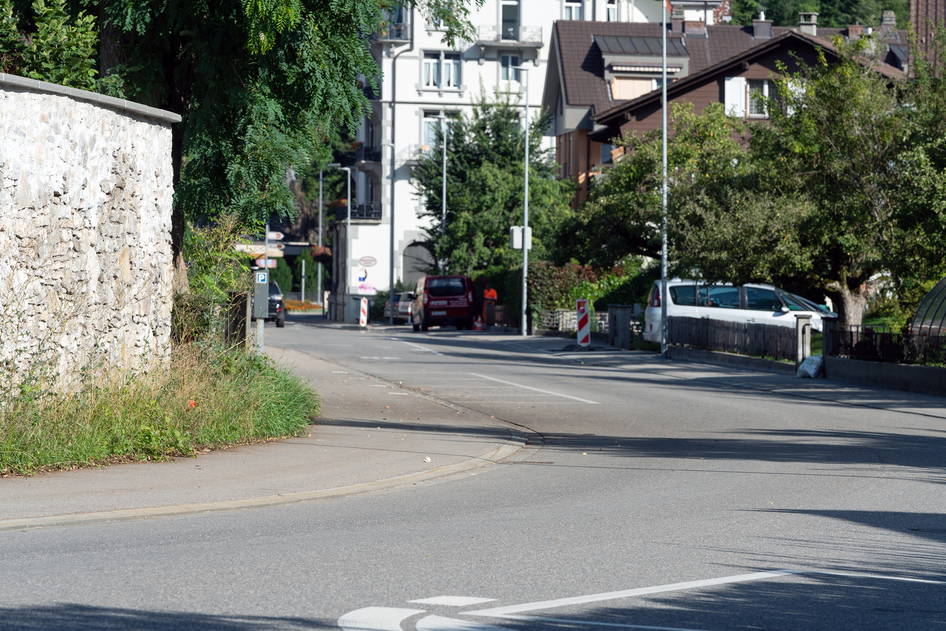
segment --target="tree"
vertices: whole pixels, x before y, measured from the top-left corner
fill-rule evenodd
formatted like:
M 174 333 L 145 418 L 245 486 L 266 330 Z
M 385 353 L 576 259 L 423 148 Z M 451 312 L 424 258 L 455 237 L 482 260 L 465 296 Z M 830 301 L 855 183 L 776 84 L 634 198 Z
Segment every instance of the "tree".
M 765 10 L 766 18 L 778 26 L 797 26 L 799 12 L 818 12 L 818 26 L 840 28 L 853 24 L 872 25 L 878 24 L 883 10 L 892 10 L 896 13 L 898 26 L 905 29 L 909 20 L 909 0 L 785 0 L 778 2 L 766 2 L 762 0 L 734 0 L 732 4 L 732 16 L 735 23 L 749 25 L 758 17 L 761 10 Z
M 413 176 L 414 183 L 425 204 L 423 214 L 430 222 L 424 243 L 440 270 L 469 275 L 487 268 L 515 268 L 521 260 L 521 252 L 509 248 L 509 227 L 522 224 L 524 181 L 524 136 L 520 119 L 520 110 L 509 100 L 488 103 L 484 100 L 475 105 L 471 115 L 458 117 L 450 122 L 447 137 L 447 214 L 446 227 L 441 223 L 442 159 L 443 138 L 438 137 L 434 147 L 420 159 Z M 542 131 L 547 127 L 547 118 L 542 117 L 530 123 L 530 225 L 533 230 L 532 258 L 539 259 L 546 257 L 558 226 L 570 213 L 571 185 L 557 178 L 557 168 L 546 151 L 541 148 Z

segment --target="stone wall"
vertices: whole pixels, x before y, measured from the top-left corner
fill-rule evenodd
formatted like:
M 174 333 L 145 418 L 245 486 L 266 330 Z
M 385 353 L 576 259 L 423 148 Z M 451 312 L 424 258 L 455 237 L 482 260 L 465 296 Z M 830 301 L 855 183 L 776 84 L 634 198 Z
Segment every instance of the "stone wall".
M 170 350 L 172 257 L 170 236 L 172 196 L 171 125 L 181 119 L 177 115 L 121 100 L 0 73 L 0 379 L 9 384 L 41 371 L 51 373 L 61 385 L 73 384 L 81 374 L 106 370 L 139 371 L 168 358 Z

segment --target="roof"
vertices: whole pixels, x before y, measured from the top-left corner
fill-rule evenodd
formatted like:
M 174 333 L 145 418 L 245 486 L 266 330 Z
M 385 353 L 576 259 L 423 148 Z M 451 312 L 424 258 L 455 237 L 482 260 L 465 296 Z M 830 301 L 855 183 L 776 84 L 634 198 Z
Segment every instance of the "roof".
M 782 29 L 781 33 L 720 62 L 704 68 L 668 85 L 668 100 L 672 95 L 680 93 L 716 74 L 755 56 L 765 54 L 793 39 L 836 53 L 837 50 L 833 44 L 825 39 L 800 33 L 790 29 Z M 659 89 L 629 101 L 617 101 L 608 109 L 599 112 L 595 117 L 595 121 L 602 122 L 619 114 L 632 111 L 644 104 L 662 98 Z M 881 75 L 896 79 L 905 78 L 904 72 L 886 63 L 878 63 L 876 69 Z
M 553 28 L 553 47 L 561 79 L 564 104 L 571 106 L 589 106 L 599 115 L 619 105 L 631 101 L 612 101 L 609 88 L 604 79 L 604 54 L 639 54 L 650 55 L 649 48 L 653 41 L 661 42 L 662 28 L 659 23 L 639 23 L 572 21 L 556 21 Z M 819 29 L 819 37 L 804 35 L 789 27 L 772 27 L 772 39 L 755 39 L 751 26 L 718 24 L 706 26 L 706 37 L 685 37 L 680 33 L 668 33 L 668 50 L 685 50 L 689 57 L 689 76 L 671 84 L 676 86 L 707 69 L 729 62 L 755 48 L 770 46 L 788 34 L 793 34 L 813 44 L 834 51 L 830 39 L 836 35 L 846 36 L 847 29 Z M 906 41 L 906 33 L 895 30 L 875 33 L 889 45 Z M 892 66 L 882 64 L 881 72 L 890 76 L 902 76 L 902 72 Z M 647 53 L 618 52 L 646 46 Z

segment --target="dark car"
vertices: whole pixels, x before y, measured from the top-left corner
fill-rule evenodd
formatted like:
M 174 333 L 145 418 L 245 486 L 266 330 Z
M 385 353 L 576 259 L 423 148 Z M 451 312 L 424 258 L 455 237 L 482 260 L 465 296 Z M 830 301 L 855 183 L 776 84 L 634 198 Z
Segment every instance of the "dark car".
M 282 292 L 276 281 L 269 281 L 268 315 L 265 321 L 274 321 L 277 327 L 281 328 L 285 326 L 285 321 L 286 315 L 284 301 Z
M 426 276 L 418 280 L 414 294 L 411 315 L 414 331 L 425 331 L 431 326 L 454 325 L 458 329 L 472 329 L 474 318 L 473 290 L 471 280 L 464 276 Z

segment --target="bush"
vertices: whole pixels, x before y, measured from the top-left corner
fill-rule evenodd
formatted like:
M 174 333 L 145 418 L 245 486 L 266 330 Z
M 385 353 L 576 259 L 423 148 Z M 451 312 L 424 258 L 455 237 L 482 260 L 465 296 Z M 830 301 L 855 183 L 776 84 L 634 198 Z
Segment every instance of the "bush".
M 38 397 L 22 392 L 0 403 L 0 473 L 28 473 L 43 469 L 70 468 L 116 461 L 147 460 L 189 455 L 204 449 L 274 437 L 296 435 L 304 429 L 319 409 L 317 396 L 298 378 L 276 367 L 268 358 L 242 351 L 202 344 L 176 346 L 169 366 L 133 378 L 87 383 L 73 394 L 47 394 Z
M 293 288 L 293 276 L 292 272 L 284 258 L 276 258 L 276 267 L 270 271 L 270 279 L 278 284 L 283 293 L 291 292 Z

